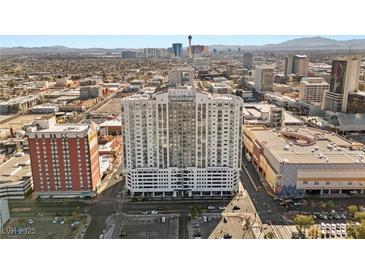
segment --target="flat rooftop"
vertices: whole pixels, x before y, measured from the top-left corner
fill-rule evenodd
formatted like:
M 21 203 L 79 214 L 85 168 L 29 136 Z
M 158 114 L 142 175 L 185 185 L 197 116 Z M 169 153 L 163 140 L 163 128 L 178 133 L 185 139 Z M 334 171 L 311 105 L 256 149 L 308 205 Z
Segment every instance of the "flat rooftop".
M 23 177 L 30 177 L 31 175 L 31 170 L 29 154 L 25 154 L 18 157 L 13 157 L 11 158 L 7 161 L 0 165 L 0 185 L 1 187 L 5 187 L 5 185 L 9 184 L 9 186 L 15 183 L 20 183 L 23 181 Z
M 246 132 L 258 143 L 267 148 L 280 162 L 297 163 L 365 163 L 365 152 L 354 147 L 355 144 L 335 134 L 317 129 L 305 127 L 287 127 L 277 131 L 269 128 L 259 127 L 255 127 L 251 128 L 246 128 Z
M 69 124 L 65 125 L 55 125 L 49 128 L 45 129 L 38 130 L 37 132 L 44 133 L 56 133 L 65 132 L 69 133 L 76 132 L 74 133 L 80 132 L 87 131 L 89 127 L 89 124 Z

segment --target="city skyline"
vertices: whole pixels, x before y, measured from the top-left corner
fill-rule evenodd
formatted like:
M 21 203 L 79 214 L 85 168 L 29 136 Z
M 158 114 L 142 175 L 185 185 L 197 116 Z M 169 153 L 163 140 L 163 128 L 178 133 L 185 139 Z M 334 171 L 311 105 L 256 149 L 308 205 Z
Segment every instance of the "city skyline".
M 164 48 L 171 47 L 171 43 L 182 43 L 184 47 L 188 45 L 187 35 L 0 35 L 0 47 L 37 47 L 60 46 L 75 48 L 104 48 L 108 49 L 119 48 L 135 48 L 158 47 Z M 365 39 L 365 35 L 193 35 L 193 44 L 216 45 L 249 46 L 260 46 L 268 44 L 278 44 L 290 40 L 300 38 L 319 37 L 337 40 L 338 41 Z

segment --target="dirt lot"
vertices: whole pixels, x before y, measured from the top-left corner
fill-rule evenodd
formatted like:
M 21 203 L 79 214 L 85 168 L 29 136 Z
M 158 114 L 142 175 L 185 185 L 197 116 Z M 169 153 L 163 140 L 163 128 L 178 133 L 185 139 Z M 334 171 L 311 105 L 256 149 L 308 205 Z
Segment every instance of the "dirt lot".
M 95 111 L 95 112 L 100 113 L 107 113 L 120 114 L 121 112 L 121 98 L 113 98 L 108 102 Z
M 3 129 L 9 128 L 13 128 L 14 130 L 18 130 L 22 128 L 24 124 L 33 122 L 36 119 L 41 117 L 43 115 L 35 114 L 27 114 L 25 115 L 20 115 L 20 116 L 9 121 L 1 125 L 0 128 L 5 128 Z

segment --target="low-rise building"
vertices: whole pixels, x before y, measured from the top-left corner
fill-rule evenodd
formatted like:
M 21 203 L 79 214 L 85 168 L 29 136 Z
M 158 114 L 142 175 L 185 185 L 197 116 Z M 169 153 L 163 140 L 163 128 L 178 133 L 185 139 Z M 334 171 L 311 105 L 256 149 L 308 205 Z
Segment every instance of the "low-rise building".
M 333 133 L 317 129 L 306 127 L 287 127 L 279 130 L 263 127 L 246 127 L 244 131 L 244 138 L 243 142 L 247 153 L 251 156 L 252 161 L 272 189 L 277 195 L 287 197 L 295 197 L 302 196 L 306 194 L 337 195 L 347 194 L 356 192 L 360 193 L 364 193 L 365 187 L 365 162 L 364 158 L 363 145 L 357 143 L 353 143 Z
M 97 98 L 102 96 L 102 89 L 100 86 L 96 86 L 96 85 L 94 86 L 84 86 L 80 87 L 80 99 L 86 99 L 93 98 Z
M 117 120 L 107 120 L 99 125 L 100 132 L 105 135 L 120 135 L 121 133 L 121 123 L 122 123 L 120 119 L 115 119 Z
M 30 113 L 35 114 L 53 114 L 59 111 L 59 107 L 57 105 L 49 104 L 41 104 L 43 105 L 38 105 L 33 107 L 30 109 L 29 110 Z
M 8 201 L 3 199 L 0 199 L 0 229 L 4 228 L 3 227 L 9 219 L 10 217 L 9 209 L 8 205 Z
M 248 126 L 249 125 L 258 125 L 273 126 L 288 125 L 286 126 L 295 125 L 304 125 L 304 121 L 300 119 L 288 112 L 277 106 L 272 104 L 256 103 L 245 103 L 243 110 L 243 115 L 244 125 Z
M 21 112 L 25 112 L 29 109 L 33 107 L 37 104 L 38 97 L 37 96 L 29 95 L 31 96 L 27 96 L 19 97 L 5 101 L 0 103 L 0 114 L 13 114 Z
M 24 199 L 28 194 L 32 192 L 33 188 L 31 168 L 29 154 L 18 153 L 7 161 L 0 165 L 0 199 Z

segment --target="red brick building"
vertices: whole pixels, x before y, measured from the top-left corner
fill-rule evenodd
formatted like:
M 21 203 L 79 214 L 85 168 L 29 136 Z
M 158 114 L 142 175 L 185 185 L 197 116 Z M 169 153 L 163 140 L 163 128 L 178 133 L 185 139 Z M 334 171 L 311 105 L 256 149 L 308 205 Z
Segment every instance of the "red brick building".
M 70 124 L 68 125 L 52 125 L 47 128 L 34 130 L 28 133 L 29 148 L 34 188 L 35 192 L 41 196 L 64 197 L 73 197 L 77 196 L 86 197 L 91 196 L 93 192 L 100 182 L 101 177 L 100 172 L 98 147 L 96 126 L 93 124 Z

